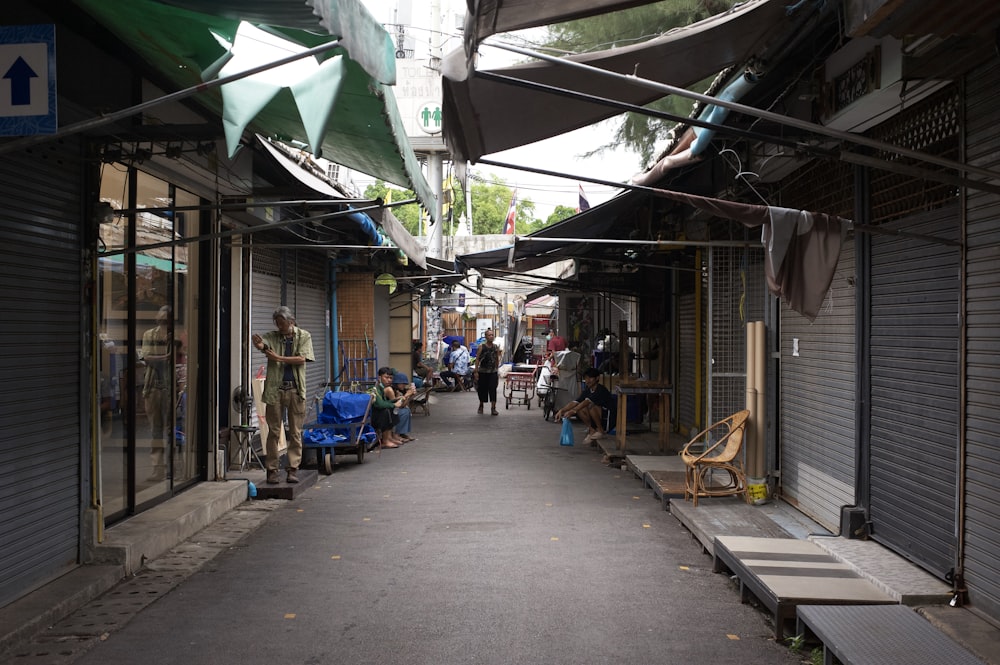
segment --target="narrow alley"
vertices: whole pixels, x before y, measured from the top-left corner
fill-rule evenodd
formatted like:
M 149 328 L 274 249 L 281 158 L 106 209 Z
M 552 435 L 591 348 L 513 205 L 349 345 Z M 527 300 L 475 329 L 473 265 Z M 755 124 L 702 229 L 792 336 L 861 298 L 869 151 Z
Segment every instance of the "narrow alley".
M 561 663 L 798 663 L 801 657 L 775 641 L 766 615 L 741 602 L 727 576 L 712 573 L 712 561 L 699 544 L 631 473 L 604 464 L 598 450 L 582 444 L 583 433 L 578 425 L 576 446 L 559 446 L 559 426 L 544 420 L 540 409 L 499 405 L 500 416 L 477 415 L 475 393 L 435 395 L 430 417 L 414 417 L 415 442 L 368 457 L 360 466 L 352 457 L 338 458 L 337 470 L 269 513 L 262 525 L 79 657 L 80 665 L 118 663 L 350 663 L 354 664 Z

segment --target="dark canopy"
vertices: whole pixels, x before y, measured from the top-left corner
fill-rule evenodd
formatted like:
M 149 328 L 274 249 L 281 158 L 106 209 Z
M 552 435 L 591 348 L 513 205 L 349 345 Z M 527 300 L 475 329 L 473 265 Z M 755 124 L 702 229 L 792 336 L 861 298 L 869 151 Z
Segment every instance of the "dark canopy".
M 476 162 L 480 157 L 568 132 L 614 116 L 621 111 L 598 103 L 571 99 L 546 91 L 526 88 L 484 78 L 471 69 L 463 49 L 449 54 L 443 62 L 444 132 L 455 160 Z M 743 62 L 778 34 L 784 35 L 791 25 L 786 17 L 786 2 L 779 0 L 751 0 L 726 12 L 637 45 L 569 57 L 567 60 L 683 88 L 715 74 L 729 66 Z M 488 72 L 637 105 L 649 104 L 663 94 L 622 80 L 613 80 L 585 71 L 546 62 L 535 62 Z

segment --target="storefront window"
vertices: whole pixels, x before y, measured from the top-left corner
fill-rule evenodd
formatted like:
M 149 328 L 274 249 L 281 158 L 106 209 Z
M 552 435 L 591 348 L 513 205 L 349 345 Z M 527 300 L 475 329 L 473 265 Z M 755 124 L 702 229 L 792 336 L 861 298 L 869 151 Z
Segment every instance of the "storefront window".
M 196 305 L 190 302 L 192 267 L 189 257 L 196 256 L 182 240 L 197 233 L 198 213 L 172 210 L 177 207 L 198 205 L 198 198 L 150 175 L 118 165 L 104 165 L 100 198 L 123 212 L 101 225 L 100 290 L 99 326 L 103 348 L 100 361 L 101 387 L 101 492 L 106 520 L 112 521 L 172 492 L 178 485 L 198 478 L 197 457 L 190 435 L 190 390 L 194 382 L 191 331 L 196 329 Z

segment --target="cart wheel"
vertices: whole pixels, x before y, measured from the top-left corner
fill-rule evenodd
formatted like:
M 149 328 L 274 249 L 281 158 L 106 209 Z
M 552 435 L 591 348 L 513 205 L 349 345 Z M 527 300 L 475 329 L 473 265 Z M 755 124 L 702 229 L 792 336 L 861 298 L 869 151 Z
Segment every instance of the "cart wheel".
M 334 454 L 330 452 L 323 451 L 322 466 L 323 470 L 326 475 L 331 475 L 334 470 Z
M 357 448 L 357 461 L 360 465 L 364 462 L 365 450 L 365 445 L 362 443 L 360 443 Z

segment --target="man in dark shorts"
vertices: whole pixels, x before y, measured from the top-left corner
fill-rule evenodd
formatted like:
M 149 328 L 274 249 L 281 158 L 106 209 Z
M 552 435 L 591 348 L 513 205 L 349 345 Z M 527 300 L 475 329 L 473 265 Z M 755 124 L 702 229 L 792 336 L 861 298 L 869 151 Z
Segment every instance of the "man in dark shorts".
M 576 415 L 588 428 L 588 434 L 583 441 L 593 444 L 607 435 L 606 423 L 610 424 L 615 422 L 617 409 L 617 399 L 607 388 L 600 383 L 601 372 L 594 368 L 588 368 L 583 375 L 585 387 L 576 400 L 569 403 L 556 412 L 554 420 L 559 423 L 562 418 Z

